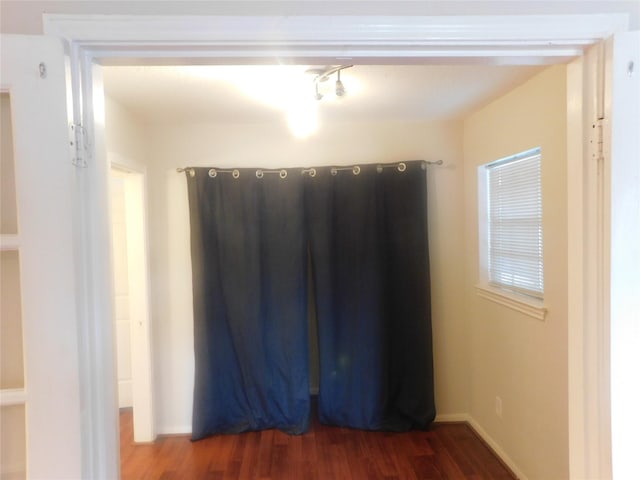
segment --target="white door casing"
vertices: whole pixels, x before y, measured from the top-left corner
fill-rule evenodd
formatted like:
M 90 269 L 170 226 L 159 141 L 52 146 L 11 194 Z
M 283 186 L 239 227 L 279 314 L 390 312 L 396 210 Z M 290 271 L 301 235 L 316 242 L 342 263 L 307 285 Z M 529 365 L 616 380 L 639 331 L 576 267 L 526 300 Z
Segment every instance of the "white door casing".
M 574 205 L 574 215 L 569 217 L 569 339 L 570 386 L 569 390 L 570 454 L 570 478 L 629 478 L 635 474 L 636 451 L 633 436 L 640 423 L 637 406 L 640 402 L 640 384 L 635 380 L 640 359 L 640 325 L 637 320 L 640 306 L 640 139 L 636 133 L 640 120 L 640 76 L 637 71 L 640 54 L 640 32 L 626 32 L 617 34 L 592 48 L 569 66 L 568 76 L 582 76 L 582 89 L 568 89 L 569 108 L 581 110 L 580 115 L 571 117 L 569 135 L 579 138 L 586 132 L 583 142 L 569 141 L 569 167 L 571 171 L 568 186 L 570 200 L 582 199 L 582 203 Z
M 606 257 L 603 232 L 605 211 L 604 194 L 606 180 L 603 174 L 604 159 L 599 150 L 605 87 L 603 80 L 606 67 L 604 60 L 604 41 L 588 49 L 583 56 L 570 64 L 567 69 L 568 121 L 568 168 L 570 172 L 567 185 L 570 214 L 568 218 L 568 288 L 569 394 L 568 398 L 570 458 L 570 478 L 611 478 L 611 455 L 609 389 L 609 353 L 608 322 L 602 320 L 606 318 L 604 292 L 607 281 L 603 273 Z
M 79 393 L 80 382 L 74 269 L 72 192 L 74 187 L 74 170 L 70 160 L 68 141 L 63 43 L 58 39 L 32 36 L 1 35 L 1 89 L 9 91 L 12 100 L 16 194 L 18 213 L 18 233 L 16 241 L 20 256 L 24 353 L 27 459 L 27 476 L 33 479 L 81 478 L 81 405 Z
M 122 183 L 124 207 L 123 217 L 126 248 L 126 280 L 128 284 L 128 295 L 126 313 L 129 320 L 131 395 L 131 404 L 133 408 L 134 442 L 151 442 L 155 439 L 154 406 L 152 395 L 153 389 L 153 373 L 150 314 L 149 309 L 149 285 L 146 186 L 146 169 L 115 154 L 109 154 L 112 169 L 117 170 Z
M 152 442 L 155 438 L 153 387 L 152 381 L 154 372 L 152 358 L 151 329 L 149 307 L 149 279 L 146 207 L 145 174 L 132 171 L 127 176 L 125 188 L 127 242 L 129 255 L 128 271 L 130 282 L 130 302 L 129 307 L 131 322 L 131 341 L 137 350 L 132 351 L 133 405 L 134 416 L 133 420 L 134 434 L 134 442 Z
M 607 42 L 607 73 L 605 79 L 607 86 L 604 107 L 607 122 L 605 132 L 605 166 L 609 183 L 607 203 L 611 214 L 607 222 L 609 232 L 605 235 L 609 270 L 606 277 L 610 279 L 607 302 L 610 327 L 611 456 L 613 479 L 630 478 L 638 474 L 637 430 L 640 425 L 640 382 L 637 369 L 640 364 L 640 134 L 640 31 L 617 34 Z

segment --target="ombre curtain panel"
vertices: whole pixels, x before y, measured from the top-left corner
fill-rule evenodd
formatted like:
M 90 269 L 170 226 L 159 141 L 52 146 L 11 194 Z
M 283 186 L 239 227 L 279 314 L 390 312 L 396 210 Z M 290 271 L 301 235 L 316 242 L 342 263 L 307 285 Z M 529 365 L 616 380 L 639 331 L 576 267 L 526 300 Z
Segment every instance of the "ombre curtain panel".
M 192 436 L 195 440 L 217 433 L 229 433 L 276 428 L 295 435 L 306 431 L 309 419 L 310 401 L 309 396 L 307 308 L 307 241 L 304 228 L 303 179 L 299 174 L 283 180 L 276 175 L 257 178 L 254 170 L 239 170 L 237 179 L 233 174 L 220 174 L 212 179 L 207 168 L 196 168 L 187 176 L 190 214 L 193 287 L 195 375 Z
M 187 169 L 190 210 L 194 297 L 194 327 L 196 368 L 192 439 L 214 434 L 277 428 L 296 435 L 307 430 L 310 416 L 307 283 L 307 266 L 311 263 L 317 312 L 320 371 L 319 414 L 323 423 L 364 429 L 400 431 L 427 427 L 435 417 L 431 331 L 426 179 L 423 162 L 404 162 L 401 168 L 374 165 L 345 169 L 325 167 L 279 171 Z
M 307 219 L 317 311 L 320 360 L 319 415 L 322 423 L 372 430 L 404 431 L 415 428 L 426 428 L 435 418 L 433 379 L 427 214 L 426 180 L 422 162 L 407 162 L 403 172 L 393 168 L 377 169 L 375 165 L 361 167 L 358 176 L 344 171 L 333 175 L 329 169 L 319 169 L 316 178 L 307 178 L 305 186 Z

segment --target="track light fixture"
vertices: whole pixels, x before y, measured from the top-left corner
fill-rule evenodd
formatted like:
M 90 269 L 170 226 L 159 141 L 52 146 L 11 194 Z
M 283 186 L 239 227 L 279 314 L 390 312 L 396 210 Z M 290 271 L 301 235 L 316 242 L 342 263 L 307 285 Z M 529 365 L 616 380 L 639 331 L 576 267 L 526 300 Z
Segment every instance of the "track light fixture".
M 321 93 L 320 94 L 319 84 L 328 81 L 331 75 L 336 74 L 337 78 L 335 84 L 335 95 L 340 98 L 346 96 L 346 90 L 341 80 L 340 75 L 341 70 L 352 67 L 354 65 L 341 65 L 337 66 L 332 66 L 321 68 L 315 68 L 307 70 L 306 73 L 315 75 L 313 82 L 314 82 L 315 94 L 315 99 L 319 101 L 325 96 Z
M 344 96 L 346 92 L 343 84 L 340 78 L 340 70 L 338 70 L 337 73 L 337 78 L 335 86 L 335 92 L 336 96 L 340 97 Z

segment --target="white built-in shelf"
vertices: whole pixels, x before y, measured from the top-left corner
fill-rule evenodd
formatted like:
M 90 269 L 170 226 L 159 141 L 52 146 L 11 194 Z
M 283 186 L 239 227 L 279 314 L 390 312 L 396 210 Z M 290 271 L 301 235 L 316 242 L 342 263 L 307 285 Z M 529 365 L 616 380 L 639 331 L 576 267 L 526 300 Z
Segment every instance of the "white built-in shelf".
M 26 393 L 25 389 L 21 388 L 22 389 L 0 389 L 0 406 L 22 405 L 26 403 Z
M 19 248 L 20 244 L 20 239 L 19 235 L 15 234 L 0 234 L 0 250 L 15 250 Z

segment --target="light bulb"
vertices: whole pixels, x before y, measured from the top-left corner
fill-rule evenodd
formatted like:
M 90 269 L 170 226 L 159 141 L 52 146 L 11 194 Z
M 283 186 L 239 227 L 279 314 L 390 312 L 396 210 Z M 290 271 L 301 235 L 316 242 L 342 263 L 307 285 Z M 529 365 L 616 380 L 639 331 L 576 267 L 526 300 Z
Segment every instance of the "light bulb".
M 289 106 L 287 118 L 289 127 L 294 136 L 301 139 L 307 138 L 317 131 L 318 127 L 318 103 L 307 97 Z

